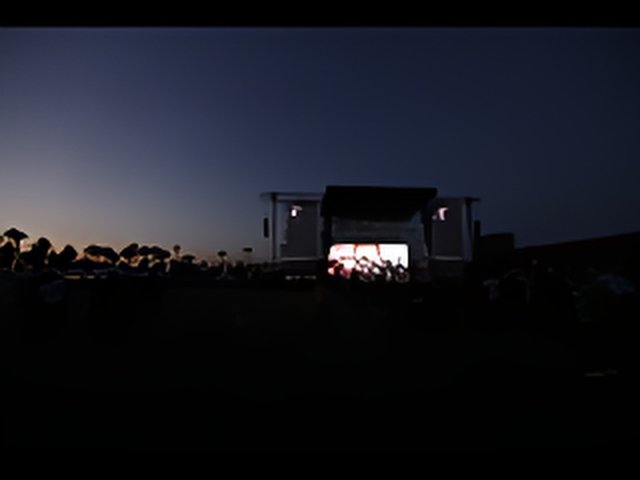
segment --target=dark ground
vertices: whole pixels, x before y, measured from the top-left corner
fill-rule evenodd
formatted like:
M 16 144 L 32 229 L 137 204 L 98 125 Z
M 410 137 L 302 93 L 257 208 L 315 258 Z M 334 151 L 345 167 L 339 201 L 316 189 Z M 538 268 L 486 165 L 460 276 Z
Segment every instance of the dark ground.
M 638 444 L 638 405 L 635 330 L 564 323 L 547 312 L 495 311 L 454 290 L 439 291 L 416 303 L 400 292 L 334 291 L 315 287 L 257 288 L 187 284 L 163 279 L 131 278 L 117 280 L 67 281 L 64 302 L 46 304 L 28 288 L 4 288 L 2 310 L 3 449 L 7 450 L 40 449 L 222 450 L 476 450 L 531 448 L 635 449 Z

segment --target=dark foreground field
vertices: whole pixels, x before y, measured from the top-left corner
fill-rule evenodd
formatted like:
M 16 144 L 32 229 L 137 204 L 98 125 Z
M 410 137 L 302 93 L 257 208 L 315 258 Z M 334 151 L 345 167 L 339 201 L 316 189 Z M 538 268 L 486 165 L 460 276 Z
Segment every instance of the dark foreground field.
M 294 288 L 244 288 L 186 284 L 153 279 L 128 279 L 116 281 L 66 281 L 63 301 L 46 303 L 26 289 L 4 292 L 2 352 L 3 440 L 4 449 L 262 450 L 482 450 L 500 448 L 561 448 L 616 449 L 637 447 L 639 394 L 636 390 L 635 334 L 592 327 L 543 327 L 534 314 L 501 314 L 481 308 L 457 292 L 439 292 L 417 303 L 400 293 L 335 292 L 310 286 Z

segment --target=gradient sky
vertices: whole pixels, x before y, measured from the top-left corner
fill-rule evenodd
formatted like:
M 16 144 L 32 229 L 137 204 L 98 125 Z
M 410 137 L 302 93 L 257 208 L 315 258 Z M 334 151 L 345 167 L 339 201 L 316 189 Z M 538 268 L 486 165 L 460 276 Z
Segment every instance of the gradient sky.
M 264 253 L 267 245 L 261 237 L 261 218 L 265 210 L 258 193 L 272 190 L 323 191 L 326 184 L 358 184 L 437 187 L 442 195 L 469 195 L 482 197 L 480 211 L 484 232 L 515 231 L 518 246 L 640 231 L 640 31 L 631 29 L 383 28 L 325 29 L 318 28 L 102 29 L 92 28 L 52 29 L 0 28 L 0 230 L 16 225 L 34 237 L 48 236 L 56 247 L 102 243 L 119 248 L 132 241 L 169 247 L 175 243 L 202 257 L 222 248 L 235 253 L 247 244 Z

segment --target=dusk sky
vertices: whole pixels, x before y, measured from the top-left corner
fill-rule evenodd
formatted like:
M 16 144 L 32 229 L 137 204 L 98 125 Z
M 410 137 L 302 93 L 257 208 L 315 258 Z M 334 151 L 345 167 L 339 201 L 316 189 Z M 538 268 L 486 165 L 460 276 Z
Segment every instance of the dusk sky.
M 120 248 L 132 241 L 169 247 L 178 242 L 184 250 L 205 257 L 222 248 L 234 253 L 251 244 L 259 254 L 268 246 L 261 236 L 261 219 L 265 210 L 259 192 L 277 190 L 322 192 L 327 184 L 436 187 L 442 195 L 480 196 L 483 233 L 514 231 L 519 246 L 638 231 L 640 226 L 640 30 L 628 29 L 491 28 L 181 28 L 94 28 L 50 29 L 4 28 L 0 30 L 0 230 L 15 226 L 36 237 L 47 236 L 59 250 L 68 242 L 80 249 L 91 242 Z

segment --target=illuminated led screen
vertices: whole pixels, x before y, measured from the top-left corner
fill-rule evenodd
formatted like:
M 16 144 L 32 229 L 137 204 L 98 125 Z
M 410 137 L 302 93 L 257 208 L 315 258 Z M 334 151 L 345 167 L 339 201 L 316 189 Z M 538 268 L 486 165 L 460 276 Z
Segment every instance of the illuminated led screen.
M 335 244 L 331 246 L 328 258 L 329 264 L 328 273 L 333 276 L 337 276 L 350 279 L 355 275 L 358 280 L 371 281 L 380 280 L 388 282 L 405 282 L 409 280 L 409 274 L 408 269 L 409 265 L 408 244 L 363 244 L 347 243 L 345 244 Z

